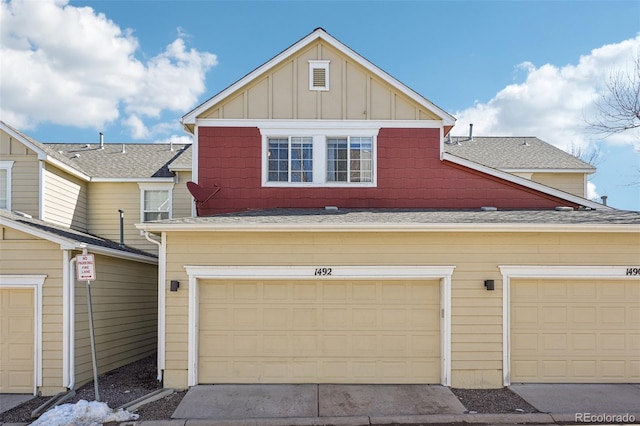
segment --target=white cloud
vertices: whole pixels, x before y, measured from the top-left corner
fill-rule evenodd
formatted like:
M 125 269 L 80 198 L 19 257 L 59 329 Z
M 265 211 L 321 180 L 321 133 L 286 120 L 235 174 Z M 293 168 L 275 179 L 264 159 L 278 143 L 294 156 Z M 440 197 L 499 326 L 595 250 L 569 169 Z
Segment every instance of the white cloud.
M 587 198 L 594 201 L 600 202 L 600 196 L 597 190 L 596 186 L 592 181 L 588 181 L 587 184 Z
M 184 39 L 185 33 L 180 29 L 178 38 L 167 46 L 163 52 L 145 61 L 135 58 L 140 46 L 130 30 L 121 28 L 103 14 L 97 13 L 90 7 L 75 7 L 68 4 L 68 0 L 15 0 L 0 3 L 0 57 L 0 74 L 2 75 L 0 117 L 15 126 L 26 130 L 42 122 L 98 129 L 128 113 L 130 117 L 123 119 L 135 138 L 148 136 L 149 118 L 158 119 L 164 111 L 184 112 L 194 106 L 198 97 L 205 89 L 204 83 L 206 72 L 217 63 L 216 56 L 210 53 L 187 48 Z
M 587 55 L 582 56 L 577 64 L 571 64 L 560 67 L 550 64 L 536 66 L 528 61 L 515 66 L 526 73 L 525 81 L 507 86 L 486 103 L 478 102 L 474 106 L 454 113 L 458 120 L 453 132 L 456 136 L 468 134 L 469 123 L 474 123 L 474 135 L 536 136 L 567 151 L 570 147 L 586 147 L 591 145 L 597 137 L 586 130 L 586 121 L 594 112 L 594 103 L 600 94 L 603 84 L 614 70 L 627 69 L 633 64 L 633 60 L 640 52 L 640 34 L 632 39 L 594 49 Z M 608 143 L 632 143 L 637 134 L 628 134 L 607 138 Z

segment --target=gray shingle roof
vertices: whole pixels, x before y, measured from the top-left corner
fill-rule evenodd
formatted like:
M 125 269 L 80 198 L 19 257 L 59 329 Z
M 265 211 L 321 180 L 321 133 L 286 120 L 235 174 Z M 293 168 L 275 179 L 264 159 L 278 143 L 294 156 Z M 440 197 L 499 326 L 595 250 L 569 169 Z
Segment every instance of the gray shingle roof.
M 152 258 L 157 258 L 156 255 L 128 246 L 120 247 L 119 243 L 114 241 L 91 234 L 82 232 L 37 219 L 21 215 L 5 210 L 0 210 L 0 218 L 19 224 L 25 225 L 29 227 L 46 233 L 54 237 L 60 237 L 77 242 L 104 248 L 116 250 L 126 253 L 145 256 Z
M 594 167 L 572 155 L 554 146 L 535 137 L 473 137 L 472 141 L 465 137 L 459 137 L 451 136 L 451 143 L 444 143 L 445 152 L 492 168 L 503 170 L 530 170 L 541 169 L 578 170 L 586 172 L 596 172 Z
M 124 153 L 122 144 L 104 144 L 104 149 L 100 149 L 100 144 L 77 144 L 47 143 L 42 145 L 52 151 L 55 158 L 89 176 L 96 178 L 135 178 L 172 177 L 173 173 L 169 169 L 170 164 L 177 161 L 188 151 L 190 156 L 190 145 L 174 144 L 172 150 L 169 144 L 156 144 L 152 143 L 138 144 L 124 144 Z
M 412 209 L 339 209 L 335 211 L 320 209 L 270 209 L 239 212 L 203 217 L 173 219 L 149 223 L 173 225 L 187 224 L 236 225 L 280 225 L 284 224 L 295 225 L 315 225 L 322 224 L 333 225 L 342 224 L 367 225 L 408 224 L 582 224 L 607 225 L 640 225 L 640 212 L 613 210 L 585 210 L 567 211 L 545 210 L 515 210 L 493 211 L 471 210 L 434 210 Z

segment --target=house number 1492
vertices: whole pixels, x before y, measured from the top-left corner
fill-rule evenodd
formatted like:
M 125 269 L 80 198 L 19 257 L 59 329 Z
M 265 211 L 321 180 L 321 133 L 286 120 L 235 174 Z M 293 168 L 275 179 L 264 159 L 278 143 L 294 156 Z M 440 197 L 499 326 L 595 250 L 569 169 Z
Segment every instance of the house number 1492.
M 329 268 L 324 267 L 320 268 L 316 268 L 314 274 L 316 276 L 331 276 L 332 274 L 332 268 Z

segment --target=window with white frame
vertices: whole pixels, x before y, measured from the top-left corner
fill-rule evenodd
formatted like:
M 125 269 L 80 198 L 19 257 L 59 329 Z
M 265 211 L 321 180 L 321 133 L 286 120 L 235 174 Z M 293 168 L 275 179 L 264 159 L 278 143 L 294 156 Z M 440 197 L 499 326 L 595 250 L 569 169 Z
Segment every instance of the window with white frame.
M 141 209 L 141 222 L 169 219 L 172 217 L 172 195 L 173 183 L 150 183 L 148 184 L 139 184 L 141 192 L 141 197 L 140 201 Z
M 268 180 L 274 182 L 313 182 L 313 143 L 311 137 L 289 137 L 285 138 L 269 138 L 268 145 Z
M 311 130 L 290 130 L 292 135 L 281 135 L 263 131 L 263 186 L 274 186 L 376 186 L 375 172 L 376 162 L 376 144 L 377 129 L 365 130 L 353 131 L 354 135 L 340 135 L 337 130 L 320 132 L 310 136 Z M 308 133 L 302 135 L 294 133 Z
M 11 210 L 11 195 L 12 179 L 11 177 L 12 173 L 13 161 L 0 161 L 0 209 Z
M 373 162 L 372 151 L 373 145 L 371 137 L 345 137 L 343 138 L 328 138 L 327 143 L 327 181 L 332 182 L 372 182 L 373 174 Z

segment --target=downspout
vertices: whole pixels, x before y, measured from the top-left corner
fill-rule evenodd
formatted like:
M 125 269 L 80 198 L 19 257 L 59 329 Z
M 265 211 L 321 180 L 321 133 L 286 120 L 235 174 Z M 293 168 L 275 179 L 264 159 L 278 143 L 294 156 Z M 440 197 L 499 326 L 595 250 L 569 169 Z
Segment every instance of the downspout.
M 164 244 L 150 237 L 150 233 L 148 231 L 144 231 L 144 237 L 150 242 L 158 246 L 158 332 L 157 369 L 158 367 L 157 380 L 159 382 L 163 380 L 163 372 L 165 368 L 165 293 L 166 289 L 165 278 L 166 273 L 165 269 L 166 265 L 166 256 L 164 246 Z M 164 233 L 162 239 L 164 243 Z
M 67 296 L 67 308 L 65 312 L 65 329 L 67 337 L 65 351 L 68 355 L 66 366 L 68 384 L 65 386 L 70 390 L 74 390 L 75 384 L 75 294 L 76 262 L 75 256 L 69 260 L 70 251 L 65 249 L 65 263 L 68 263 L 68 269 L 67 273 L 68 277 L 64 290 Z

